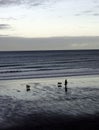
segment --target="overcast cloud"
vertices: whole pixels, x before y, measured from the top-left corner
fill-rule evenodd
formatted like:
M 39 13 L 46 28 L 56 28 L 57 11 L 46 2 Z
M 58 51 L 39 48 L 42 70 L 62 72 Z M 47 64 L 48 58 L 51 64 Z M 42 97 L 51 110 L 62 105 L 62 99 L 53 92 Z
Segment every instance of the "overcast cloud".
M 99 36 L 99 23 L 99 0 L 0 0 L 0 50 L 29 50 L 33 50 L 60 49 L 93 49 L 91 48 L 99 49 Z
M 5 6 L 8 5 L 6 6 L 11 5 L 31 5 L 36 6 L 41 5 L 46 2 L 51 2 L 51 0 L 0 0 L 0 4 L 1 6 Z
M 5 51 L 9 50 L 8 51 L 14 50 L 18 51 L 16 50 L 65 50 L 82 49 L 99 49 L 99 37 L 59 37 L 43 38 L 29 38 L 15 37 L 11 37 L 1 36 L 0 39 L 0 51 Z
M 0 24 L 0 30 L 5 29 L 9 29 L 10 27 L 10 25 L 8 24 Z

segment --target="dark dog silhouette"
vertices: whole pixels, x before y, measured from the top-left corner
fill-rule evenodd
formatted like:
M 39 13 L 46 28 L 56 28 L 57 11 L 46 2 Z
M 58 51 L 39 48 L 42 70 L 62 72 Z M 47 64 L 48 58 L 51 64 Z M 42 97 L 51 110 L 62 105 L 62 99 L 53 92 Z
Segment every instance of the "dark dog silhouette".
M 59 86 L 57 87 L 62 87 L 62 83 L 60 82 L 59 81 L 57 85 Z
M 26 85 L 26 91 L 30 91 L 30 85 Z

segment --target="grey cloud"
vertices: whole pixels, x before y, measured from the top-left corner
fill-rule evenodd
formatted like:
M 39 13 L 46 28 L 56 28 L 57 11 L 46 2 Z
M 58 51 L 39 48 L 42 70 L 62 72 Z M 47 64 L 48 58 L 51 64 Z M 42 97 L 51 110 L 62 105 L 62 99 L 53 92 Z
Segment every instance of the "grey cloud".
M 95 16 L 99 16 L 99 13 L 97 11 L 93 10 L 85 10 L 87 11 L 83 11 L 79 13 L 75 14 L 75 16 L 79 16 L 88 15 L 89 16 L 90 15 Z
M 91 10 L 86 10 L 84 11 L 83 11 L 77 14 L 75 14 L 75 16 L 88 15 L 90 15 L 95 11 Z
M 99 39 L 98 35 L 97 37 L 58 37 L 42 38 L 30 38 L 14 37 L 8 37 L 4 36 L 6 37 L 0 37 L 0 49 L 1 51 L 18 50 L 63 50 L 80 49 L 99 49 Z
M 8 24 L 0 24 L 0 30 L 3 29 L 9 29 L 10 27 L 10 25 Z
M 89 5 L 88 8 L 86 8 L 86 10 L 79 11 L 79 12 L 74 15 L 76 16 L 84 16 L 85 15 L 90 16 L 90 15 L 94 16 L 98 16 L 99 12 L 98 14 L 99 10 L 99 0 L 92 0 L 90 1 L 92 4 L 89 3 L 90 7 Z M 86 5 L 84 6 L 86 7 Z
M 6 6 L 6 5 L 21 5 L 22 4 L 22 5 L 31 5 L 31 6 L 38 6 L 44 4 L 44 3 L 58 2 L 59 0 L 0 0 L 0 4 L 1 6 Z M 97 4 L 98 3 L 98 0 L 94 0 L 93 3 Z M 66 0 L 67 2 L 69 1 L 70 3 L 71 1 L 75 1 L 76 2 L 77 0 Z M 61 0 L 62 1 L 62 0 Z M 64 1 L 64 0 L 63 0 Z
M 93 3 L 97 4 L 98 2 L 99 4 L 99 1 L 97 0 L 93 0 Z
M 93 12 L 93 10 L 86 10 L 81 13 L 83 13 L 88 14 Z
M 9 35 L 1 35 L 0 33 L 0 37 L 7 37 Z
M 37 6 L 41 5 L 41 3 L 32 3 L 31 6 Z
M 0 0 L 0 5 L 6 5 L 17 4 L 21 4 L 21 1 L 23 0 Z
M 99 13 L 94 13 L 91 15 L 95 16 L 99 16 Z
M 19 5 L 23 5 L 28 7 L 32 7 L 44 5 L 44 6 L 50 4 L 51 4 L 57 1 L 58 0 L 0 0 L 0 6 L 6 6 Z
M 48 3 L 48 0 L 0 0 L 0 4 L 1 6 L 14 5 L 27 5 L 36 6 L 40 5 L 45 2 L 47 1 Z
M 1 17 L 0 20 L 6 20 L 7 21 L 12 20 L 16 20 L 16 18 L 12 17 Z
M 95 8 L 99 8 L 99 5 L 96 5 Z
M 74 15 L 76 16 L 81 16 L 83 14 L 78 13 L 76 14 Z

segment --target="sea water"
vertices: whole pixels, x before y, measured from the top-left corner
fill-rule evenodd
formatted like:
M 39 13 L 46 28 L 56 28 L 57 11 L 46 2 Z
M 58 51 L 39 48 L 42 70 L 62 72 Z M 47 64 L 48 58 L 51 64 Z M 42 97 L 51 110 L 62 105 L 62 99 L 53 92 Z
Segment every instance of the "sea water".
M 67 51 L 61 50 L 63 51 L 29 51 L 11 52 L 0 52 L 0 79 L 4 80 L 5 79 L 13 79 L 36 78 L 55 77 L 75 76 L 88 75 L 94 75 L 99 74 L 99 50 L 81 50 Z

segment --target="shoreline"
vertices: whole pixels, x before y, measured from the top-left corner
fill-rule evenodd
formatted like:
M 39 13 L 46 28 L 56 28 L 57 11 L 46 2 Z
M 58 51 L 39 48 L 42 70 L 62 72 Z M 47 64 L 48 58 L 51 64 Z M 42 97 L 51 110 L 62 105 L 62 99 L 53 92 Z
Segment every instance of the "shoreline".
M 72 78 L 76 79 L 78 78 L 82 78 L 86 77 L 84 78 L 98 77 L 99 75 L 99 74 L 95 74 L 89 75 L 91 74 L 87 75 L 89 74 L 84 75 L 86 74 L 82 75 L 78 75 L 64 76 L 56 76 L 42 77 L 34 77 L 36 78 L 32 77 L 20 78 L 6 79 L 0 79 L 0 82 L 11 81 L 16 81 L 20 80 L 18 81 L 29 80 L 40 80 L 38 81 L 42 80 L 41 81 L 45 79 L 47 80 L 56 79 L 66 79 L 64 78 L 71 79 L 69 78 L 74 79 Z
M 27 78 L 23 77 L 24 78 L 20 77 L 22 78 L 18 77 L 20 78 L 5 79 L 0 79 L 0 81 L 12 81 L 23 80 L 27 80 L 31 79 L 29 80 L 34 79 L 50 79 L 63 78 L 68 78 L 72 77 L 70 78 L 77 77 L 89 77 L 87 76 L 92 77 L 93 77 L 97 76 L 95 77 L 99 76 L 99 74 L 84 74 L 80 75 L 73 75 L 59 76 L 54 76 L 40 77 L 25 77 Z
M 52 78 L 48 78 L 34 79 L 29 79 L 11 80 L 1 81 L 0 84 L 0 106 L 1 110 L 0 115 L 0 130 L 28 130 L 28 129 L 32 130 L 36 129 L 37 130 L 53 130 L 58 129 L 56 130 L 75 129 L 73 128 L 80 130 L 92 130 L 99 129 L 99 77 L 95 75 L 93 76 L 94 75 L 88 76 L 82 76 L 66 77 L 66 78 L 68 82 L 68 92 L 66 93 L 64 89 L 64 82 L 65 78 L 64 77 Z M 27 92 L 26 89 L 26 84 L 29 84 L 31 87 L 31 91 Z M 57 84 L 58 80 L 59 82 L 61 81 L 63 85 L 61 88 L 57 88 Z M 1 128 L 5 124 L 6 128 Z
M 1 90 L 4 88 L 6 89 L 4 90 L 9 89 L 10 92 L 13 88 L 14 91 L 15 89 L 21 91 L 25 91 L 26 89 L 26 85 L 29 84 L 30 86 L 34 86 L 36 84 L 40 85 L 41 83 L 41 87 L 46 86 L 44 85 L 49 86 L 53 86 L 57 88 L 58 87 L 57 84 L 59 82 L 63 83 L 62 84 L 62 88 L 66 87 L 64 85 L 65 80 L 66 78 L 68 83 L 67 86 L 69 88 L 84 87 L 88 86 L 92 87 L 90 86 L 94 87 L 94 86 L 98 87 L 99 85 L 99 76 L 97 75 L 85 75 L 87 76 L 83 75 L 85 76 L 80 76 L 64 77 L 59 77 L 43 78 L 37 78 L 33 79 L 35 78 L 30 79 L 32 78 L 28 79 L 22 79 L 6 80 L 0 80 L 0 84 Z M 2 85 L 3 87 L 3 88 L 1 87 Z

